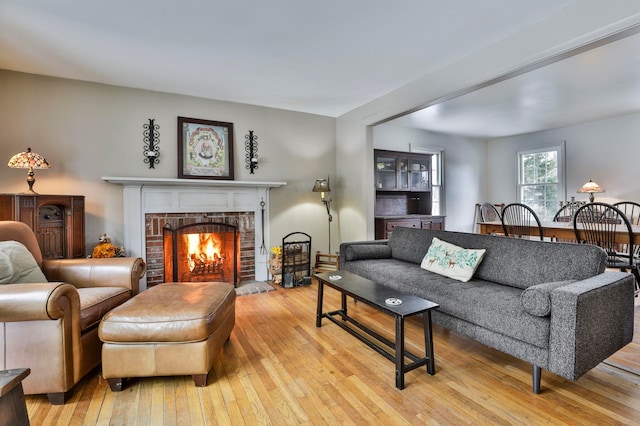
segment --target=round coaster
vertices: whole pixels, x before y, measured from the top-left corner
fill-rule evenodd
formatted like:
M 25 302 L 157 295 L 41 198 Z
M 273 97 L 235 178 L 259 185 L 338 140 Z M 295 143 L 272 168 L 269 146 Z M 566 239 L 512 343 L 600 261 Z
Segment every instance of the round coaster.
M 385 303 L 389 305 L 396 306 L 401 304 L 404 302 L 400 299 L 396 298 L 387 298 L 385 301 Z

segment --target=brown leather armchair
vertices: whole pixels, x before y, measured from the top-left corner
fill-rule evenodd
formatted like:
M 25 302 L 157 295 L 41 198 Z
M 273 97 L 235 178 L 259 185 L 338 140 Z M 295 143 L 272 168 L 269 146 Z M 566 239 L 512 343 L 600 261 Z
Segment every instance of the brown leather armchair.
M 22 383 L 25 394 L 47 394 L 51 403 L 55 405 L 64 404 L 70 395 L 73 386 L 101 362 L 101 342 L 98 336 L 98 324 L 106 313 L 139 292 L 139 279 L 145 274 L 145 263 L 141 258 L 69 259 L 43 260 L 35 235 L 25 223 L 11 221 L 0 221 L 0 241 L 18 240 L 29 249 L 49 282 L 39 283 L 0 284 L 0 369 L 31 368 L 31 373 Z

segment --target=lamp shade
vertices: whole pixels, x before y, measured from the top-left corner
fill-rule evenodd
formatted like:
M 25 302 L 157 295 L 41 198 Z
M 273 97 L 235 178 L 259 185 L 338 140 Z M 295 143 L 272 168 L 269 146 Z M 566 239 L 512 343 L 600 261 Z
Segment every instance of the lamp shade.
M 328 181 L 325 179 L 316 179 L 315 183 L 312 190 L 314 192 L 330 192 L 331 190 Z
M 603 193 L 606 191 L 601 186 L 591 180 L 587 181 L 582 187 L 579 188 L 577 192 L 580 193 Z
M 28 148 L 27 151 L 19 153 L 15 155 L 10 159 L 8 163 L 8 167 L 13 168 L 23 168 L 30 169 L 28 168 L 39 169 L 46 169 L 50 168 L 50 166 L 46 159 L 42 155 L 32 152 L 31 148 Z
M 594 198 L 593 194 L 596 193 L 603 193 L 605 192 L 604 188 L 603 188 L 595 182 L 594 183 L 591 179 L 587 182 L 577 190 L 577 193 L 590 193 L 589 198 L 590 202 L 594 202 Z

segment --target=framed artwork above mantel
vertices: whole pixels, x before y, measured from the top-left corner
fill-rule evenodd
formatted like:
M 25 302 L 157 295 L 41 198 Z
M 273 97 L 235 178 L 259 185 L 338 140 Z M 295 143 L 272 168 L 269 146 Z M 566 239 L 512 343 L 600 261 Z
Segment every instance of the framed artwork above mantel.
M 233 132 L 233 123 L 182 117 L 178 117 L 178 177 L 193 179 L 234 180 L 234 168 L 233 147 L 234 143 Z

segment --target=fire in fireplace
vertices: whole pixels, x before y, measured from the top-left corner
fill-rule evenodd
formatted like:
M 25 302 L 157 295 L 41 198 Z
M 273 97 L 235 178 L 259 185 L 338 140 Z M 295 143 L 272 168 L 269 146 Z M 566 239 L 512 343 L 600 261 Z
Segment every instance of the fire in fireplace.
M 239 234 L 236 226 L 224 223 L 203 222 L 180 226 L 174 230 L 169 224 L 163 228 L 164 278 L 164 282 L 187 282 L 220 281 L 233 283 L 235 287 L 238 281 L 237 268 L 239 261 Z

